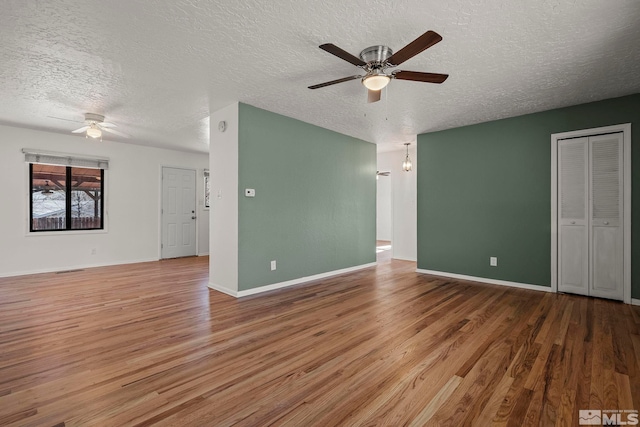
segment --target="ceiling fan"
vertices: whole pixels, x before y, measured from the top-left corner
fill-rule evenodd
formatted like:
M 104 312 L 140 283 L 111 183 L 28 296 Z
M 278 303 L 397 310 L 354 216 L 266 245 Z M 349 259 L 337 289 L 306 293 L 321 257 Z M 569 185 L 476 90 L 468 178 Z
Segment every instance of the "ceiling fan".
M 396 67 L 442 40 L 441 36 L 433 31 L 428 31 L 394 54 L 388 46 L 378 45 L 369 47 L 360 52 L 359 58 L 330 43 L 318 46 L 322 49 L 364 70 L 366 75 L 355 75 L 310 86 L 309 89 L 316 89 L 339 83 L 357 79 L 361 79 L 362 83 L 368 90 L 368 102 L 378 102 L 381 97 L 381 90 L 393 79 L 406 80 L 433 83 L 442 83 L 448 78 L 448 74 L 429 73 L 397 70 L 388 73 L 388 69 Z
M 108 122 L 104 122 L 104 116 L 102 115 L 91 113 L 85 113 L 85 126 L 72 131 L 72 133 L 82 133 L 86 131 L 86 137 L 98 138 L 102 138 L 102 132 L 105 131 L 128 139 L 129 135 L 115 130 L 116 125 Z

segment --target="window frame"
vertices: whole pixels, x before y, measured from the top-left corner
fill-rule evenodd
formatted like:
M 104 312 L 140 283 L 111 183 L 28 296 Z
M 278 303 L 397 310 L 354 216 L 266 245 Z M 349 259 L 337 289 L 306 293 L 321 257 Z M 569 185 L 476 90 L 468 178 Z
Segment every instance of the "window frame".
M 29 194 L 28 192 L 29 202 L 29 215 L 28 220 L 29 224 L 28 229 L 29 233 L 57 233 L 61 232 L 65 233 L 102 232 L 106 232 L 105 219 L 105 204 L 106 200 L 105 187 L 105 168 L 93 168 L 100 170 L 100 200 L 99 204 L 100 210 L 100 228 L 79 228 L 77 229 L 71 228 L 72 220 L 72 178 L 72 170 L 75 166 L 63 165 L 56 165 L 61 167 L 65 167 L 66 172 L 65 193 L 65 229 L 57 229 L 35 230 L 33 228 L 33 165 L 38 163 L 29 162 L 28 165 Z M 77 168 L 82 168 L 82 166 L 78 166 Z

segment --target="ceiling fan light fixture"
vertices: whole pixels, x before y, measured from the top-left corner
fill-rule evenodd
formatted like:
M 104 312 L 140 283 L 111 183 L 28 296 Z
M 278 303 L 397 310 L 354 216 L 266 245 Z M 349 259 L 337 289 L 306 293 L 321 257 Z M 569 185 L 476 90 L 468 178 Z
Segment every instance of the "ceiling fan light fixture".
M 94 124 L 93 123 L 89 129 L 87 129 L 86 134 L 88 137 L 95 138 L 93 139 L 100 138 L 102 135 L 102 133 L 100 129 Z
M 372 74 L 369 74 L 363 77 L 362 82 L 365 87 L 370 90 L 377 91 L 382 89 L 387 86 L 390 81 L 390 77 L 382 73 L 376 73 Z

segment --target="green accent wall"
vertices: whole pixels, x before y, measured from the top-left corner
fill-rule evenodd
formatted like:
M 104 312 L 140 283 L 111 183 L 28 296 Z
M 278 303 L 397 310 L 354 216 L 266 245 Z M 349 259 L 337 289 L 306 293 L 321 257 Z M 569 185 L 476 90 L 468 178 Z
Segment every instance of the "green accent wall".
M 376 148 L 374 144 L 241 103 L 239 109 L 239 232 L 238 290 L 244 290 L 365 264 L 375 262 L 376 210 Z M 244 196 L 244 188 L 255 188 L 256 195 L 253 199 Z M 270 260 L 277 260 L 277 270 L 270 271 Z
M 418 268 L 546 286 L 550 286 L 551 134 L 632 122 L 632 298 L 640 299 L 640 226 L 640 144 L 640 94 L 633 95 L 420 135 L 418 139 L 417 197 L 418 203 Z M 489 267 L 489 256 L 498 256 L 498 267 Z

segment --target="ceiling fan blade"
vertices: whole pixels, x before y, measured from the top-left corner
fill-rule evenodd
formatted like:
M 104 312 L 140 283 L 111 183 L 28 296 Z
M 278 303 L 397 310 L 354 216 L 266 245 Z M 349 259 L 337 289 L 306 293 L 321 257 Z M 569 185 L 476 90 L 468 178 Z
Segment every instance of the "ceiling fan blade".
M 405 80 L 434 83 L 443 83 L 449 76 L 448 74 L 428 73 L 423 72 L 405 71 L 396 71 L 391 75 L 396 79 Z
M 125 138 L 129 138 L 130 137 L 129 135 L 119 131 L 109 128 L 103 128 L 102 130 Z
M 72 133 L 80 133 L 84 132 L 90 128 L 90 126 L 84 126 L 80 128 L 72 131 Z
M 372 90 L 368 90 L 368 103 L 373 103 L 381 100 L 381 94 L 382 90 L 378 90 L 376 91 Z
M 83 123 L 85 122 L 81 120 L 77 120 L 64 118 L 52 116 L 46 116 L 49 118 L 60 120 L 67 121 L 75 123 Z
M 360 78 L 362 78 L 362 76 L 358 75 L 353 75 L 355 76 L 351 76 L 331 81 L 326 82 L 319 84 L 314 85 L 307 87 L 310 89 L 316 89 L 324 87 L 331 85 L 348 81 Z
M 430 30 L 425 33 L 398 51 L 388 58 L 387 63 L 397 66 L 432 46 L 441 41 L 442 37 L 435 32 Z
M 102 122 L 97 124 L 99 125 L 97 126 L 104 128 L 113 128 L 118 126 L 112 123 L 106 122 Z
M 363 66 L 367 64 L 359 58 L 330 43 L 326 43 L 328 44 L 323 44 L 318 47 L 354 65 L 359 66 Z

